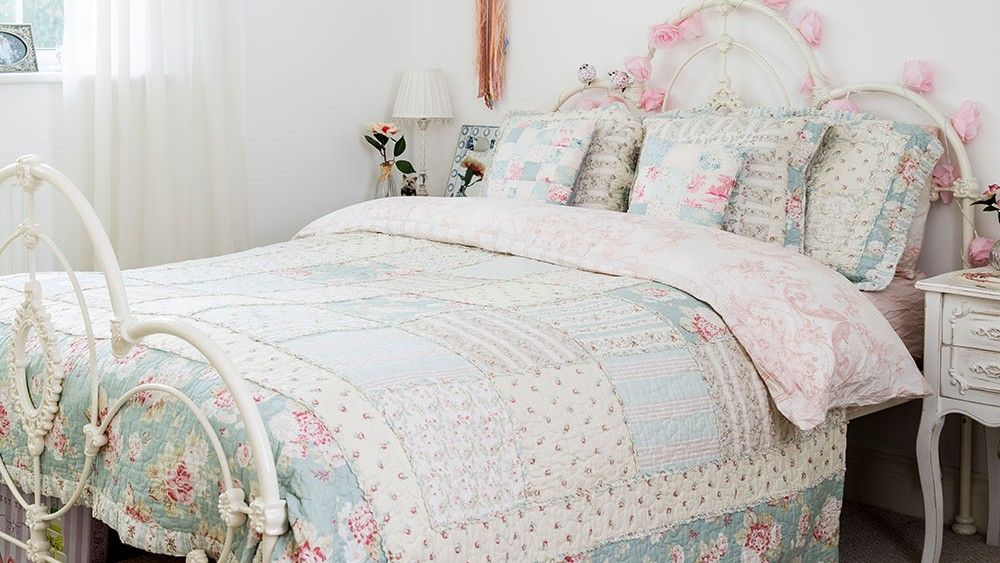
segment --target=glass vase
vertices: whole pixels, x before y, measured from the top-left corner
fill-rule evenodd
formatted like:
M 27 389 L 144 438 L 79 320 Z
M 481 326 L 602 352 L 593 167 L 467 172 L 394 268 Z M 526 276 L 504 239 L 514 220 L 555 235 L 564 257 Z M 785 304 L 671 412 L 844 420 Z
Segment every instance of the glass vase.
M 399 196 L 394 176 L 392 175 L 393 163 L 384 163 L 379 165 L 379 171 L 376 180 L 374 195 L 376 199 L 381 198 Z
M 996 270 L 1000 270 L 1000 240 L 996 241 L 991 248 L 990 257 L 990 266 Z

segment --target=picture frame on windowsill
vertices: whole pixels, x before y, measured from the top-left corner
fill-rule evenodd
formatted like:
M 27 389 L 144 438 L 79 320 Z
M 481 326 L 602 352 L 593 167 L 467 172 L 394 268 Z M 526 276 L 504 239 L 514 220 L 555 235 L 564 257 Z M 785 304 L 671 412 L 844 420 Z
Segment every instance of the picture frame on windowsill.
M 0 24 L 0 73 L 23 72 L 38 72 L 37 57 L 30 24 Z

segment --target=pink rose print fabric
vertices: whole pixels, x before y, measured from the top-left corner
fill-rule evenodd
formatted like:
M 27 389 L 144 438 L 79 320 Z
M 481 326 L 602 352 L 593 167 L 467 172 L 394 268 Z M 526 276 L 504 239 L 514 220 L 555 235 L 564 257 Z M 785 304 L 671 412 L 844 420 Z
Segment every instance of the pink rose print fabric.
M 663 139 L 650 137 L 646 141 L 639 163 L 635 183 L 631 191 L 628 213 L 675 219 L 710 227 L 720 227 L 731 194 L 736 184 L 736 179 L 745 162 L 745 152 L 727 145 L 706 145 L 690 143 L 676 143 Z

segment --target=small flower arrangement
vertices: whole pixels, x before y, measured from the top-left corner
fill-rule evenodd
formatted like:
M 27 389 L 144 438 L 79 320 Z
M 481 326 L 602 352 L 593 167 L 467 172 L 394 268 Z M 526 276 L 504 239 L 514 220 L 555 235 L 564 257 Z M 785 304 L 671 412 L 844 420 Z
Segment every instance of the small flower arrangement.
M 998 221 L 1000 221 L 1000 205 L 997 200 L 998 196 L 1000 193 L 1000 185 L 996 184 L 991 184 L 983 194 L 982 199 L 972 203 L 972 205 L 982 205 L 983 207 L 982 211 L 987 212 L 997 212 Z
M 477 159 L 471 156 L 467 156 L 461 161 L 461 166 L 465 167 L 465 171 L 462 177 L 462 184 L 457 191 L 455 195 L 458 197 L 466 197 L 468 188 L 482 181 L 485 174 L 485 165 Z
M 409 161 L 399 159 L 405 151 L 407 145 L 404 136 L 399 134 L 399 129 L 395 124 L 386 122 L 369 124 L 365 140 L 378 151 L 383 161 L 380 165 L 382 169 L 382 174 L 387 176 L 394 165 L 403 174 L 415 174 L 415 169 Z M 390 158 L 389 143 L 393 144 Z

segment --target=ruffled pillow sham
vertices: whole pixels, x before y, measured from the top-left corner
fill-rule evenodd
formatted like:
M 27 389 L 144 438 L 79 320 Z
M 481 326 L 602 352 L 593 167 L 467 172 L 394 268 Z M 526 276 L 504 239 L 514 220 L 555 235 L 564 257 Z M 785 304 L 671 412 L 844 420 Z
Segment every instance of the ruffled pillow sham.
M 677 143 L 724 144 L 743 150 L 746 158 L 729 200 L 721 225 L 728 232 L 769 243 L 801 249 L 805 203 L 804 182 L 807 170 L 829 125 L 801 117 L 771 115 L 746 111 L 723 114 L 710 111 L 673 111 L 645 120 L 647 144 L 650 138 L 662 139 Z
M 746 156 L 745 151 L 732 146 L 716 144 L 675 143 L 661 138 L 647 138 L 639 161 L 636 179 L 631 191 L 628 213 L 670 218 L 715 228 L 721 226 L 730 196 L 736 184 L 736 177 L 745 164 Z
M 828 124 L 830 128 L 806 178 L 807 206 L 804 250 L 806 254 L 838 271 L 862 290 L 879 291 L 886 288 L 892 280 L 905 248 L 911 225 L 926 191 L 932 169 L 943 153 L 942 144 L 922 127 L 872 118 L 867 114 L 809 109 L 805 110 L 769 110 L 771 114 L 801 117 Z
M 572 197 L 574 186 L 596 128 L 596 119 L 579 117 L 555 120 L 531 115 L 512 115 L 506 122 L 492 160 L 486 172 L 485 197 L 532 200 L 561 205 L 568 205 Z

